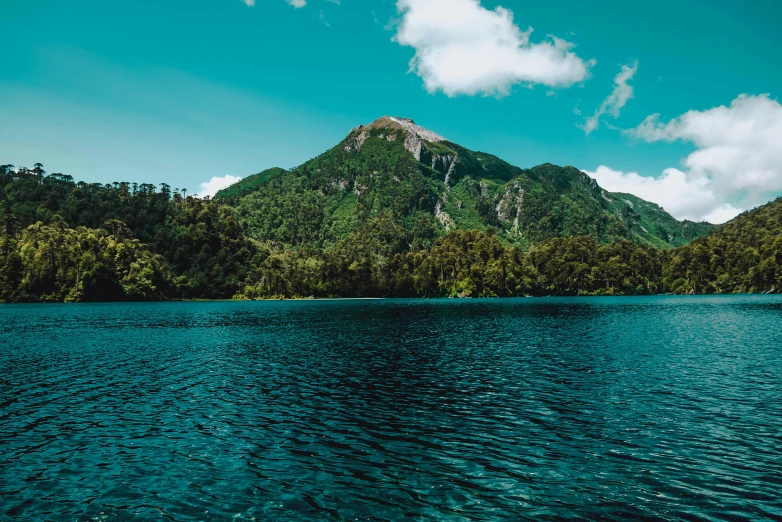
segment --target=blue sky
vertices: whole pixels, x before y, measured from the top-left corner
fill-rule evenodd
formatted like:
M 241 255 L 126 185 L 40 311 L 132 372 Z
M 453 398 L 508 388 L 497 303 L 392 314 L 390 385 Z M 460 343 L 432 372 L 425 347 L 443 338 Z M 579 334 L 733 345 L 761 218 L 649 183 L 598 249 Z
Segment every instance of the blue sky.
M 545 2 L 453 0 L 259 0 L 249 7 L 244 0 L 37 0 L 3 0 L 0 11 L 0 163 L 29 166 L 40 161 L 50 171 L 67 173 L 86 181 L 166 182 L 193 192 L 212 177 L 243 176 L 274 166 L 293 167 L 335 145 L 352 127 L 386 114 L 405 116 L 468 148 L 490 152 L 524 168 L 546 162 L 574 165 L 592 174 L 609 189 L 632 191 L 662 204 L 676 216 L 720 221 L 782 193 L 782 159 L 773 149 L 782 127 L 782 109 L 777 102 L 782 81 L 781 1 L 663 0 L 652 3 L 551 1 Z M 595 129 L 587 133 L 585 123 L 603 103 L 604 110 Z M 620 83 L 615 82 L 623 66 L 634 68 Z M 549 34 L 572 44 L 555 45 Z

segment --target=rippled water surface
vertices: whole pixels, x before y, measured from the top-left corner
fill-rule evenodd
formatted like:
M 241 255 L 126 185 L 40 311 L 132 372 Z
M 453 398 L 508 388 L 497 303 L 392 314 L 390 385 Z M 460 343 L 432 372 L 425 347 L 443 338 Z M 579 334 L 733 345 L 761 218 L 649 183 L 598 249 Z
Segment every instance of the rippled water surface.
M 782 520 L 782 298 L 772 296 L 481 300 L 242 302 L 82 305 L 8 305 L 0 307 L 0 520 L 298 520 L 302 519 L 391 520 L 605 519 Z

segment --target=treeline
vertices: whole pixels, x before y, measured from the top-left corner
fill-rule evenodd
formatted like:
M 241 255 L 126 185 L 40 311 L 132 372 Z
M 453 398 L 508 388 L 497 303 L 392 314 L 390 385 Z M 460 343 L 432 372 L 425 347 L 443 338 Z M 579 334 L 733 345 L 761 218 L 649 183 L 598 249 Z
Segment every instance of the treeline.
M 678 279 L 673 282 L 692 289 L 696 293 L 782 293 L 782 197 L 777 200 L 743 214 L 728 223 L 712 234 L 698 239 L 674 251 L 674 255 L 668 263 L 667 270 Z
M 171 292 L 173 280 L 170 268 L 162 257 L 151 252 L 136 239 L 123 237 L 124 226 L 116 221 L 117 235 L 103 229 L 69 228 L 60 216 L 55 216 L 47 226 L 39 222 L 24 229 L 18 237 L 5 233 L 0 236 L 0 299 L 6 301 L 86 301 L 149 300 L 163 299 Z
M 16 169 L 11 165 L 0 166 L 0 301 L 121 300 L 188 298 L 231 298 L 239 289 L 250 268 L 263 260 L 252 257 L 260 252 L 257 243 L 249 239 L 228 208 L 215 202 L 196 198 L 162 183 L 159 190 L 153 185 L 128 183 L 98 184 L 75 183 L 71 177 L 60 174 L 47 175 L 40 164 L 33 169 Z M 139 258 L 154 261 L 156 275 L 145 282 L 137 270 L 125 271 L 123 256 L 130 247 Z M 116 252 L 113 245 L 124 245 Z
M 270 255 L 250 275 L 239 297 L 251 298 L 312 296 L 473 297 L 615 295 L 647 295 L 667 293 L 687 294 L 698 293 L 772 292 L 782 287 L 782 239 L 774 239 L 775 249 L 757 263 L 748 257 L 731 272 L 722 263 L 724 259 L 703 254 L 704 245 L 687 246 L 671 251 L 660 250 L 625 241 L 602 245 L 587 237 L 552 239 L 525 252 L 513 247 L 504 245 L 491 230 L 486 234 L 476 231 L 454 231 L 439 239 L 430 250 L 409 251 L 391 255 L 372 248 L 362 250 L 364 243 L 347 241 L 342 247 L 321 252 L 302 250 L 282 252 Z M 726 273 L 733 274 L 728 285 Z
M 571 295 L 638 295 L 668 293 L 776 292 L 782 289 L 782 199 L 741 216 L 715 233 L 674 250 L 664 251 L 622 240 L 603 246 L 590 237 L 555 238 L 523 251 L 504 242 L 493 227 L 484 232 L 456 230 L 433 240 L 420 241 L 434 233 L 400 225 L 391 208 L 366 215 L 360 225 L 340 241 L 320 248 L 305 245 L 295 249 L 265 238 L 251 238 L 235 218 L 231 208 L 219 202 L 195 198 L 171 187 L 117 183 L 107 185 L 76 183 L 68 176 L 45 173 L 41 164 L 31 170 L 0 166 L 0 302 L 149 300 L 198 298 L 345 297 L 461 297 Z

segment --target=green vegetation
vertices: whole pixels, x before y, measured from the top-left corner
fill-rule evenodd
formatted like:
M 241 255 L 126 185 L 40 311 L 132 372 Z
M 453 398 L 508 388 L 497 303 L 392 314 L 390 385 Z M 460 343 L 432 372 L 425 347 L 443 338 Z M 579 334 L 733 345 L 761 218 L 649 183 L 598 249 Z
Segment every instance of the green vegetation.
M 782 203 L 781 199 L 754 212 L 741 217 L 709 236 L 674 250 L 664 250 L 623 240 L 604 245 L 587 236 L 551 239 L 524 252 L 499 240 L 496 228 L 490 227 L 486 232 L 457 230 L 439 238 L 431 249 L 407 250 L 393 239 L 399 237 L 390 219 L 381 220 L 383 230 L 363 230 L 334 248 L 323 251 L 292 250 L 269 257 L 249 279 L 250 283 L 239 297 L 258 298 L 273 296 L 392 296 L 463 297 L 575 295 L 643 295 L 667 293 L 723 293 L 774 292 L 782 289 Z
M 696 240 L 674 251 L 665 269 L 665 284 L 671 291 L 701 293 L 763 293 L 782 292 L 782 197 L 777 200 L 739 216 L 710 235 Z
M 274 167 L 253 175 L 249 176 L 230 186 L 215 193 L 215 199 L 236 197 L 251 192 L 274 177 L 285 173 L 286 171 L 278 167 Z
M 77 300 L 126 300 L 172 298 L 213 298 L 230 297 L 238 290 L 259 249 L 246 235 L 228 208 L 215 202 L 186 197 L 164 184 L 158 192 L 153 185 L 121 183 L 107 185 L 76 183 L 70 177 L 59 174 L 46 175 L 41 164 L 31 170 L 5 165 L 0 168 L 0 301 Z
M 631 223 L 631 228 L 635 225 L 645 232 L 645 237 L 641 237 L 641 242 L 648 241 L 651 245 L 666 249 L 670 245 L 681 246 L 693 240 L 708 234 L 718 228 L 708 223 L 676 220 L 656 204 L 641 199 L 633 195 L 624 193 L 612 193 L 604 192 L 605 196 L 610 198 L 615 208 Z
M 602 244 L 625 240 L 665 249 L 675 248 L 716 228 L 708 223 L 679 222 L 656 205 L 628 195 L 607 193 L 579 169 L 546 164 L 526 170 L 517 168 L 490 154 L 474 152 L 449 142 L 407 141 L 417 137 L 385 117 L 368 126 L 354 129 L 343 142 L 320 156 L 288 172 L 255 175 L 219 193 L 218 198 L 232 209 L 251 237 L 292 248 L 324 248 L 344 239 L 349 233 L 377 218 L 380 212 L 390 211 L 390 217 L 403 228 L 409 244 L 418 240 L 426 244 L 454 229 L 484 231 L 491 226 L 497 228 L 500 242 L 525 249 L 553 238 L 588 236 Z M 435 237 L 417 237 L 411 227 L 423 219 L 429 220 Z M 419 143 L 420 161 L 409 150 L 415 150 L 415 143 Z M 259 176 L 266 180 L 259 186 Z
M 624 295 L 670 293 L 776 292 L 782 290 L 782 199 L 744 215 L 720 229 L 706 223 L 679 222 L 657 206 L 628 194 L 609 194 L 578 169 L 547 164 L 523 171 L 489 154 L 472 152 L 447 141 L 416 142 L 403 127 L 378 123 L 356 129 L 337 147 L 290 171 L 270 168 L 220 192 L 213 200 L 201 200 L 164 184 L 85 184 L 61 174 L 46 175 L 41 164 L 29 169 L 0 166 L 0 301 L 80 301 L 215 298 L 422 296 Z
M 411 251 L 393 253 L 393 246 L 381 252 L 357 239 L 350 247 L 326 251 L 292 251 L 270 257 L 251 278 L 252 283 L 238 296 L 251 299 L 273 296 L 311 296 L 470 297 L 572 295 L 646 295 L 666 291 L 661 270 L 669 254 L 663 251 L 641 246 L 628 241 L 602 245 L 587 237 L 552 240 L 525 253 L 514 247 L 503 245 L 492 228 L 487 234 L 476 231 L 454 231 L 439 239 L 431 250 Z
M 69 229 L 58 215 L 47 225 L 38 223 L 23 230 L 19 237 L 0 235 L 0 297 L 7 301 L 95 301 L 118 300 L 155 300 L 164 298 L 172 283 L 171 272 L 161 256 L 152 253 L 137 240 L 123 237 L 125 231 L 121 229 L 114 235 L 102 229 Z

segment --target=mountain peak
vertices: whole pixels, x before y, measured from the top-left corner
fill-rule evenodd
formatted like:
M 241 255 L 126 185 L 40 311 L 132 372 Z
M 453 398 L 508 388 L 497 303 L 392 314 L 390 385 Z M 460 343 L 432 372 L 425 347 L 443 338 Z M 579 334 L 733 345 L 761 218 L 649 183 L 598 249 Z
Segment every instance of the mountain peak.
M 408 118 L 387 116 L 383 116 L 365 127 L 371 129 L 382 128 L 403 129 L 410 133 L 430 142 L 435 142 L 448 141 L 444 137 L 434 132 L 417 125 L 412 119 Z M 365 126 L 360 126 L 359 129 Z
M 375 120 L 368 125 L 360 125 L 352 129 L 343 143 L 344 150 L 349 152 L 360 150 L 364 142 L 372 136 L 389 141 L 395 141 L 399 131 L 403 131 L 404 147 L 414 155 L 419 162 L 426 143 L 443 142 L 448 140 L 441 136 L 416 124 L 412 119 L 399 117 L 384 116 Z

